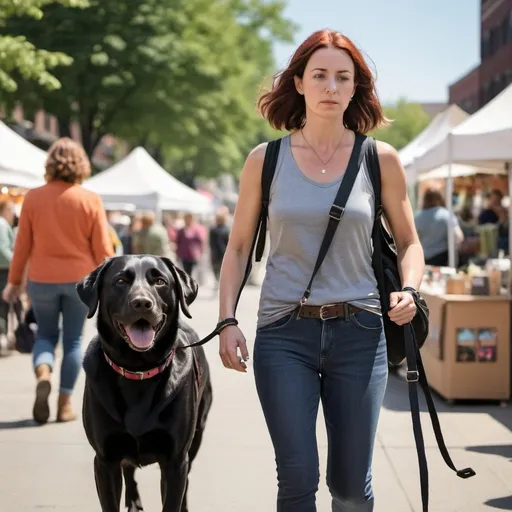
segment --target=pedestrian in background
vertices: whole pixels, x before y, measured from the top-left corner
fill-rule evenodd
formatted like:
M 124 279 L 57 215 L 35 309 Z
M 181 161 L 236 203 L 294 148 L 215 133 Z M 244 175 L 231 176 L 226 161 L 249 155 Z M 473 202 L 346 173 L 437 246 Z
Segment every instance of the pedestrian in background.
M 9 270 L 13 254 L 15 235 L 14 236 L 13 226 L 15 218 L 15 207 L 14 202 L 9 199 L 5 199 L 0 202 L 0 289 L 4 289 L 7 284 Z M 3 348 L 7 349 L 10 348 L 7 340 L 8 328 L 9 328 L 8 321 L 10 304 L 0 298 L 0 352 Z M 18 308 L 21 314 L 21 304 L 18 299 L 13 307 Z
M 199 263 L 204 252 L 205 244 L 205 228 L 199 224 L 191 213 L 184 214 L 184 226 L 178 230 L 176 239 L 177 255 L 181 261 L 183 269 L 191 276 Z
M 214 274 L 216 287 L 218 287 L 218 282 L 220 278 L 220 272 L 223 259 L 229 239 L 230 230 L 227 223 L 229 212 L 227 207 L 218 210 L 215 221 L 215 225 L 210 228 L 209 236 L 210 256 L 212 270 Z
M 51 390 L 51 375 L 54 369 L 55 349 L 59 339 L 59 320 L 62 315 L 63 358 L 61 363 L 60 390 L 57 406 L 57 421 L 71 421 L 77 418 L 70 401 L 82 363 L 81 340 L 87 309 L 76 293 L 75 284 L 114 253 L 105 210 L 99 196 L 79 185 L 91 174 L 90 164 L 85 152 L 81 146 L 69 138 L 61 138 L 49 148 L 46 164 L 46 185 L 27 192 L 23 203 L 7 285 L 3 292 L 4 301 L 11 302 L 18 298 L 25 269 L 28 263 L 27 290 L 36 318 L 38 329 L 33 351 L 33 365 L 37 381 L 33 417 L 40 424 L 46 423 L 51 415 L 48 401 Z
M 155 221 L 155 216 L 154 212 L 148 211 L 141 216 L 141 229 L 132 233 L 132 246 L 133 254 L 148 254 L 158 256 L 170 256 L 170 243 L 167 231 L 161 223 Z
M 424 194 L 422 202 L 422 210 L 415 215 L 415 225 L 423 248 L 426 264 L 434 266 L 448 266 L 449 230 L 450 223 L 453 229 L 454 237 L 456 246 L 460 245 L 464 239 L 464 235 L 460 227 L 459 222 L 455 214 L 447 209 L 444 197 L 439 190 L 433 189 L 427 189 Z

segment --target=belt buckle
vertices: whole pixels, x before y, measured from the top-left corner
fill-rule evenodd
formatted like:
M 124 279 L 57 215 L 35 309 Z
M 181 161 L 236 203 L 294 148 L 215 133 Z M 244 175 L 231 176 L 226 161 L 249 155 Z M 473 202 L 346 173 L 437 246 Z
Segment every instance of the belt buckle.
M 337 306 L 334 304 L 328 304 L 320 307 L 320 319 L 323 321 L 325 321 L 336 318 L 339 315 L 335 314 L 332 316 L 325 316 L 324 313 L 324 308 L 328 308 L 330 307 Z

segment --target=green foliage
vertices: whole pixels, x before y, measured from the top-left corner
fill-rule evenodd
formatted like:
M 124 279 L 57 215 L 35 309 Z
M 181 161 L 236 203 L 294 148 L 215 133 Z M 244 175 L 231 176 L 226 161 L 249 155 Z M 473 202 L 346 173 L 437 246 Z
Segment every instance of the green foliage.
M 283 2 L 275 0 L 141 0 L 128 2 L 124 0 L 90 0 L 90 7 L 82 11 L 65 9 L 56 5 L 44 10 L 45 31 L 33 19 L 11 19 L 8 27 L 12 34 L 25 35 L 38 46 L 53 52 L 65 52 L 74 60 L 70 66 L 56 68 L 54 74 L 62 84 L 61 91 L 49 91 L 29 82 L 4 99 L 12 103 L 20 100 L 27 109 L 43 108 L 57 117 L 64 134 L 72 119 L 80 123 L 84 148 L 91 155 L 104 134 L 110 133 L 131 143 L 157 148 L 174 174 L 213 176 L 225 172 L 238 172 L 249 146 L 257 142 L 266 128 L 257 115 L 255 105 L 260 83 L 273 72 L 272 43 L 274 39 L 290 40 L 293 26 L 282 17 Z
M 39 22 L 43 17 L 42 8 L 51 3 L 57 2 L 64 6 L 73 7 L 83 7 L 87 6 L 87 0 L 0 0 L 0 90 L 11 92 L 17 91 L 17 84 L 12 75 L 13 71 L 17 71 L 22 78 L 28 80 L 36 80 L 40 86 L 52 90 L 59 89 L 61 84 L 48 70 L 60 65 L 68 65 L 72 64 L 72 59 L 63 52 L 49 52 L 38 48 L 23 35 L 12 36 L 5 29 L 7 20 L 12 17 L 28 16 Z M 39 28 L 44 26 L 40 23 Z
M 403 99 L 399 99 L 394 105 L 384 106 L 385 116 L 393 122 L 386 127 L 375 130 L 371 135 L 378 139 L 388 143 L 397 150 L 400 150 L 416 137 L 430 122 L 430 118 L 420 104 L 416 103 L 410 103 Z

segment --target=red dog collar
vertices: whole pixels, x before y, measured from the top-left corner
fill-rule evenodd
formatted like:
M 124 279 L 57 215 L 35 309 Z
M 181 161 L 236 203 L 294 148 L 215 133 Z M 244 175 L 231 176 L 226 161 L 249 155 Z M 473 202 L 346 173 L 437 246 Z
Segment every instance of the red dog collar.
M 123 368 L 117 365 L 109 358 L 105 352 L 103 352 L 105 358 L 107 362 L 112 368 L 116 372 L 126 378 L 130 380 L 144 380 L 149 379 L 157 375 L 165 370 L 169 366 L 172 361 L 175 354 L 175 350 L 173 349 L 164 363 L 158 367 L 153 368 L 149 370 L 141 371 L 130 371 Z

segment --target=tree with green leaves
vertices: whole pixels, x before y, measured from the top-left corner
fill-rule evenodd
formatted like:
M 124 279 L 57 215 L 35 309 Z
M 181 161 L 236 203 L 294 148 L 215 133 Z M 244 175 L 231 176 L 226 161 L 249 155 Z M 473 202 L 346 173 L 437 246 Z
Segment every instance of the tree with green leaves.
M 80 124 L 83 146 L 91 157 L 103 135 L 110 133 L 135 145 L 140 143 L 158 148 L 173 172 L 209 175 L 238 171 L 244 152 L 264 128 L 257 116 L 255 105 L 259 85 L 273 69 L 271 45 L 274 39 L 290 40 L 293 27 L 282 15 L 284 4 L 278 0 L 226 0 L 222 2 L 207 0 L 89 0 L 90 6 L 79 12 L 53 4 L 44 9 L 45 30 L 29 17 L 8 19 L 7 28 L 14 35 L 24 35 L 38 46 L 53 52 L 65 52 L 74 60 L 70 66 L 56 68 L 53 73 L 62 84 L 61 91 L 47 91 L 35 82 L 24 82 L 15 93 L 3 96 L 4 102 L 21 102 L 28 111 L 43 108 L 57 117 L 62 135 L 68 134 L 70 122 L 74 120 Z
M 376 138 L 392 145 L 396 150 L 400 150 L 416 137 L 430 122 L 430 117 L 419 103 L 409 102 L 402 98 L 395 103 L 384 107 L 385 116 L 393 122 L 386 127 L 375 130 L 371 135 Z
M 57 2 L 63 6 L 74 7 L 87 7 L 87 0 L 0 0 L 0 88 L 11 93 L 17 90 L 18 85 L 12 74 L 15 70 L 23 79 L 36 81 L 39 85 L 50 90 L 60 89 L 61 84 L 55 76 L 51 74 L 50 70 L 58 66 L 63 66 L 72 64 L 72 59 L 63 52 L 50 52 L 43 49 L 38 49 L 24 34 L 10 35 L 6 29 L 7 22 L 10 18 L 22 16 L 31 17 L 34 21 L 39 22 L 39 30 L 43 28 L 43 7 L 49 4 Z

